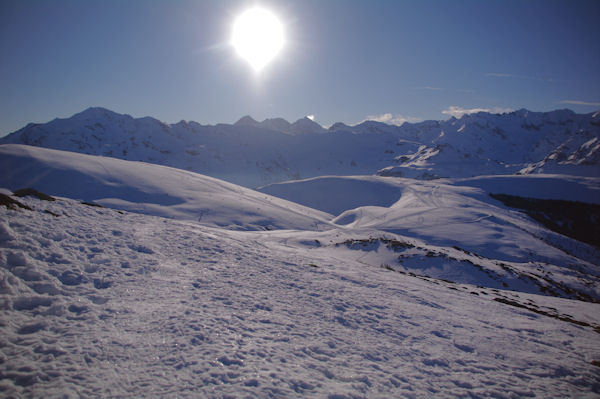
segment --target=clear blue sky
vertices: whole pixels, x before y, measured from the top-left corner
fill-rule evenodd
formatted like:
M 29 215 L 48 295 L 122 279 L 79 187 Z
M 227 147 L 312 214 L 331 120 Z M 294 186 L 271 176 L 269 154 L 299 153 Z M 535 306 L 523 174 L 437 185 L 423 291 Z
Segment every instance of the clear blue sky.
M 341 120 L 352 125 L 369 117 L 390 121 L 440 119 L 472 109 L 503 110 L 525 108 L 541 112 L 565 107 L 584 114 L 600 108 L 600 1 L 568 0 L 381 1 L 321 0 L 270 1 L 102 0 L 0 0 L 0 137 L 31 122 L 45 122 L 57 117 L 67 117 L 93 105 L 136 116 L 152 116 L 169 123 L 185 119 L 202 123 L 233 122 L 247 113 L 258 119 L 280 116 L 292 121 L 311 114 L 325 126 Z M 257 77 L 228 44 L 233 17 L 257 2 L 280 16 L 285 26 L 288 41 L 281 55 Z

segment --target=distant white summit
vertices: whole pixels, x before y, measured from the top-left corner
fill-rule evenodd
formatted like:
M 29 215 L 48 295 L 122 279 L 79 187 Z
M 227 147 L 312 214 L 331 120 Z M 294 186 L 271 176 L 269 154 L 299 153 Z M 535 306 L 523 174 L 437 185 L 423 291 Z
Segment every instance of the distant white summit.
M 259 122 L 250 116 L 246 115 L 238 120 L 234 125 L 242 127 L 247 126 L 255 127 L 294 135 L 312 133 L 323 133 L 327 131 L 324 128 L 316 122 L 307 117 L 302 118 L 293 123 L 291 123 L 282 118 L 272 118 Z
M 297 135 L 299 134 L 322 133 L 326 132 L 324 128 L 316 122 L 307 117 L 303 117 L 295 122 L 290 126 L 290 132 Z
M 241 118 L 235 123 L 234 122 L 234 126 L 258 126 L 261 124 L 258 122 L 250 116 L 246 115 Z
M 558 173 L 582 176 L 600 176 L 600 113 L 576 114 L 568 109 L 549 112 L 533 112 L 523 109 L 503 114 L 481 112 L 441 121 L 427 121 L 396 126 L 374 121 L 366 121 L 354 126 L 336 122 L 328 130 L 306 116 L 292 123 L 280 118 L 271 118 L 259 122 L 247 115 L 233 124 L 202 125 L 196 122 L 165 123 L 151 117 L 135 118 L 95 106 L 66 119 L 58 119 L 42 124 L 30 124 L 0 140 L 0 144 L 22 144 L 171 166 L 215 177 L 248 187 L 254 187 L 281 181 L 327 175 L 367 175 L 376 174 L 424 179 L 472 177 L 477 175 L 551 173 Z
M 271 118 L 269 119 L 265 119 L 260 125 L 265 128 L 277 131 L 280 131 L 285 132 L 290 130 L 290 128 L 291 124 L 286 120 L 282 118 Z

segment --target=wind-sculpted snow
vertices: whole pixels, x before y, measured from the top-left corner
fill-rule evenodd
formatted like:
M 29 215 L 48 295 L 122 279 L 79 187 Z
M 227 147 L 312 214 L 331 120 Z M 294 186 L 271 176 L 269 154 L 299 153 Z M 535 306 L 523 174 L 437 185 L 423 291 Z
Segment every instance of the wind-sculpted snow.
M 149 117 L 136 119 L 101 108 L 91 108 L 66 119 L 57 119 L 44 124 L 30 124 L 0 140 L 0 144 L 23 144 L 165 165 L 200 173 L 252 188 L 276 182 L 327 175 L 370 175 L 375 174 L 422 179 L 471 177 L 480 175 L 552 173 L 594 177 L 600 175 L 600 113 L 583 115 L 567 110 L 559 110 L 545 113 L 522 110 L 504 114 L 477 113 L 442 121 L 428 121 L 397 126 L 367 120 L 353 127 L 338 122 L 326 130 L 310 119 L 304 118 L 292 124 L 280 118 L 268 119 L 260 123 L 246 116 L 235 124 L 201 125 L 195 122 L 164 123 Z
M 101 205 L 143 213 L 163 216 L 172 218 L 197 220 L 205 224 L 215 225 L 236 229 L 275 229 L 282 228 L 311 229 L 326 228 L 330 215 L 219 180 L 190 172 L 147 163 L 126 161 L 104 157 L 18 145 L 0 145 L 0 168 L 4 172 L 0 176 L 0 185 L 14 190 L 29 187 L 54 195 L 94 202 Z
M 600 393 L 599 304 L 452 283 L 402 272 L 391 266 L 372 263 L 365 255 L 380 249 L 400 254 L 426 244 L 420 240 L 387 233 L 341 229 L 308 231 L 242 232 L 207 227 L 192 221 L 182 221 L 89 206 L 65 199 L 49 202 L 27 197 L 18 199 L 33 210 L 0 208 L 0 396 L 7 397 L 75 398 L 80 397 L 288 398 L 493 397 L 595 397 Z M 448 256 L 474 258 L 456 249 Z

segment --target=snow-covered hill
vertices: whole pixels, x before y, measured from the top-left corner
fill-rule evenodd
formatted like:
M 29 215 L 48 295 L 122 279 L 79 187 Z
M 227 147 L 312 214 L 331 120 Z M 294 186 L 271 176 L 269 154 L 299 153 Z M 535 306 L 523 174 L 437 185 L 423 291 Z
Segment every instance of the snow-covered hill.
M 8 172 L 0 177 L 0 186 L 13 190 L 28 187 L 53 195 L 78 199 L 117 209 L 199 222 L 204 225 L 239 230 L 293 229 L 310 232 L 335 229 L 363 232 L 337 243 L 348 256 L 367 259 L 369 264 L 386 264 L 395 269 L 462 283 L 588 300 L 600 300 L 600 257 L 595 248 L 551 231 L 519 212 L 508 209 L 476 185 L 494 185 L 490 180 L 519 180 L 509 187 L 545 185 L 561 186 L 563 181 L 571 185 L 569 198 L 594 197 L 600 190 L 600 179 L 551 176 L 512 176 L 459 180 L 457 186 L 448 181 L 423 181 L 401 178 L 373 176 L 345 177 L 326 177 L 275 185 L 264 188 L 262 193 L 194 173 L 157 165 L 20 145 L 1 145 L 0 150 L 0 167 Z M 410 237 L 411 245 L 396 247 L 390 246 L 389 233 Z M 367 252 L 358 243 L 366 244 Z
M 331 215 L 216 179 L 190 172 L 163 166 L 140 162 L 136 162 L 22 145 L 0 145 L 0 186 L 13 190 L 31 187 L 49 194 L 77 199 L 119 209 L 179 219 L 195 220 L 205 224 L 236 229 L 272 229 L 287 228 L 312 230 L 326 227 Z
M 320 231 L 235 231 L 205 226 L 190 220 L 182 221 L 83 205 L 77 201 L 62 199 L 52 202 L 8 196 L 31 209 L 0 207 L 0 397 L 76 398 L 80 397 L 279 398 L 319 397 L 333 399 L 411 397 L 597 397 L 600 392 L 600 304 L 455 283 L 407 273 L 395 264 L 379 264 L 383 251 L 428 263 L 432 269 L 443 263 L 442 252 L 467 266 L 478 257 L 460 250 L 432 246 L 417 239 L 394 234 L 343 228 Z
M 376 174 L 429 179 L 443 177 L 470 177 L 484 174 L 543 173 L 559 173 L 584 176 L 600 176 L 600 113 L 582 115 L 565 110 L 542 113 L 521 110 L 505 114 L 476 113 L 443 121 L 431 121 L 395 126 L 369 120 L 353 127 L 338 122 L 326 130 L 310 119 L 304 118 L 292 124 L 280 118 L 268 119 L 260 123 L 248 116 L 231 125 L 223 124 L 211 126 L 185 121 L 170 125 L 149 117 L 136 119 L 101 108 L 91 108 L 66 119 L 57 119 L 44 124 L 30 124 L 0 140 L 0 144 L 23 144 L 166 165 L 204 174 L 248 187 L 256 187 L 270 183 L 326 175 L 367 175 Z
M 453 186 L 477 188 L 488 194 L 499 193 L 525 197 L 554 200 L 576 201 L 600 205 L 600 177 L 583 177 L 564 175 L 535 174 L 537 175 L 496 175 L 454 179 L 441 179 L 430 182 L 384 176 L 323 176 L 314 178 L 276 183 L 261 187 L 257 190 L 335 215 L 344 211 L 363 206 L 390 206 L 398 201 L 406 186 L 443 187 Z M 481 196 L 480 198 L 490 201 L 492 199 Z
M 384 176 L 324 177 L 267 186 L 258 192 L 203 175 L 159 165 L 22 145 L 0 145 L 0 260 L 0 397 L 220 397 L 286 398 L 319 397 L 331 399 L 409 397 L 509 397 L 528 396 L 593 397 L 600 394 L 600 255 L 596 248 L 554 232 L 489 196 L 488 192 L 599 203 L 600 179 L 557 175 L 497 176 L 429 181 Z M 59 197 L 52 202 L 10 191 L 27 186 Z M 293 138 L 297 135 L 245 127 L 256 136 Z M 335 138 L 338 133 L 303 134 L 316 143 L 319 137 Z M 348 132 L 348 137 L 368 137 Z M 294 201 L 272 197 L 268 192 Z
M 468 179 L 429 181 L 377 176 L 325 177 L 275 184 L 264 187 L 260 191 L 336 215 L 332 222 L 349 230 L 374 230 L 383 232 L 366 240 L 348 241 L 346 247 L 363 252 L 362 258 L 367 262 L 385 264 L 396 270 L 491 287 L 503 287 L 522 291 L 539 293 L 552 291 L 555 295 L 570 296 L 567 292 L 572 289 L 596 300 L 600 300 L 600 255 L 596 248 L 552 231 L 520 212 L 508 208 L 488 195 L 488 191 L 516 195 L 538 193 L 537 197 L 600 203 L 600 178 L 588 178 L 552 175 L 532 176 L 492 176 Z M 385 233 L 398 234 L 420 240 L 409 245 L 392 246 Z

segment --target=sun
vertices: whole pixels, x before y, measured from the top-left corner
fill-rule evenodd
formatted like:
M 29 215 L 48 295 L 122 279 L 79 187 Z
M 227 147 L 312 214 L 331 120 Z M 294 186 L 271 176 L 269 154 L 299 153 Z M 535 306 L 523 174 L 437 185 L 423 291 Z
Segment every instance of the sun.
M 273 60 L 283 47 L 284 43 L 284 30 L 282 25 L 278 18 L 270 11 L 259 7 L 254 7 L 244 12 L 236 18 L 233 27 L 231 42 L 237 53 L 250 64 L 253 69 L 258 72 L 264 68 L 269 62 Z

